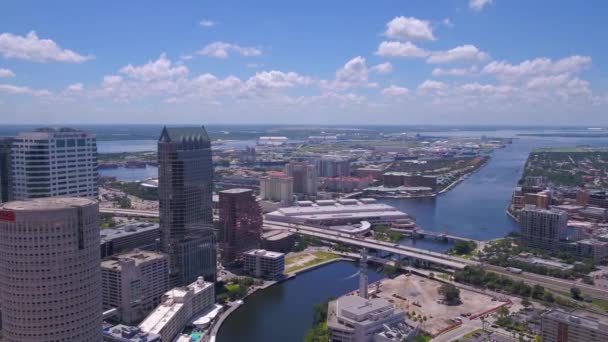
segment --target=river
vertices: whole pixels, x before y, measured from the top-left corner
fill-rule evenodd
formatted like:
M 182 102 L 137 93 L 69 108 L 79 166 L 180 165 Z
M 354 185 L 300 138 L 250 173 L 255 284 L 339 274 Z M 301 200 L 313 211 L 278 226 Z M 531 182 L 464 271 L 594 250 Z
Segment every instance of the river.
M 257 292 L 245 299 L 245 304 L 231 314 L 222 326 L 217 337 L 217 342 L 284 342 L 301 341 L 312 324 L 313 306 L 329 298 L 335 298 L 358 288 L 357 266 L 352 262 L 340 261 L 299 275 L 295 278 Z M 381 275 L 369 269 L 368 274 L 370 283 L 381 279 Z
M 422 228 L 481 240 L 501 237 L 517 229 L 517 225 L 504 213 L 529 153 L 535 148 L 586 145 L 608 145 L 608 139 L 590 138 L 521 138 L 504 148 L 494 152 L 489 163 L 448 192 L 435 198 L 415 199 L 382 199 L 383 202 L 393 205 L 413 215 Z M 228 318 L 219 332 L 217 342 L 229 342 L 246 341 L 250 342 L 301 341 L 312 320 L 311 314 L 313 305 L 328 297 L 336 297 L 357 287 L 356 276 L 348 280 L 343 279 L 357 270 L 352 263 L 338 263 L 311 271 L 294 279 L 257 293 L 246 300 L 246 304 Z M 417 247 L 435 250 L 444 249 L 448 246 L 432 241 L 421 240 L 416 243 Z M 370 276 L 370 281 L 378 280 L 379 276 L 373 272 Z M 411 245 L 412 240 L 405 240 L 400 243 Z

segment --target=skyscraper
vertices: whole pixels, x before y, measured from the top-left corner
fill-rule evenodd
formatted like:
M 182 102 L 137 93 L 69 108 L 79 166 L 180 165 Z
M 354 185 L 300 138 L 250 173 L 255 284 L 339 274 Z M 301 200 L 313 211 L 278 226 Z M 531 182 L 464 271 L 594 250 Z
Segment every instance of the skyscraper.
M 240 258 L 242 253 L 260 247 L 263 221 L 261 209 L 252 190 L 248 189 L 231 189 L 219 192 L 219 204 L 221 233 L 220 246 L 222 263 L 229 264 Z
M 14 140 L 12 150 L 13 180 L 14 184 L 13 192 L 15 199 L 22 199 L 59 196 L 87 197 L 96 199 L 98 194 L 97 150 L 95 135 L 69 128 L 54 129 L 46 128 L 32 132 L 20 133 Z
M 0 138 L 0 203 L 5 202 L 12 200 L 13 191 L 12 176 L 12 160 L 11 155 L 13 138 Z
M 102 341 L 102 300 L 99 244 L 100 240 L 97 202 L 87 198 L 55 197 L 9 202 L 0 205 L 0 306 L 2 314 L 3 341 L 12 342 L 79 341 Z
M 211 280 L 215 280 L 216 272 L 216 242 L 213 230 L 212 204 L 213 174 L 211 143 L 205 128 L 200 127 L 164 128 L 158 142 L 160 227 L 161 231 L 161 250 L 169 255 L 172 286 L 186 285 L 196 280 L 199 275 Z
M 325 158 L 315 159 L 315 166 L 319 177 L 345 177 L 350 176 L 351 172 L 350 165 L 350 161 L 346 159 L 333 157 L 323 157 Z
M 293 178 L 293 193 L 306 197 L 309 196 L 314 196 L 317 194 L 318 180 L 317 173 L 314 166 L 304 162 L 290 162 L 285 165 L 284 171 L 286 175 Z
M 559 241 L 566 238 L 568 216 L 565 211 L 540 209 L 533 206 L 527 206 L 522 210 L 520 215 L 521 237 L 522 243 L 527 246 L 538 248 L 551 249 L 555 249 L 559 248 Z

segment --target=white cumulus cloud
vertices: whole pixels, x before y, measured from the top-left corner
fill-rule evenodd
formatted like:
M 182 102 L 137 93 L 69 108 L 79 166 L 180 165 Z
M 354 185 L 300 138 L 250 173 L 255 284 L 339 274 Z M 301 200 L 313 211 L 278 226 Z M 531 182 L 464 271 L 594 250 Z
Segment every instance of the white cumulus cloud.
M 405 40 L 435 40 L 432 30 L 430 22 L 426 20 L 422 20 L 412 17 L 398 16 L 400 17 L 396 17 L 386 24 L 387 28 L 384 34 L 389 38 Z
M 409 89 L 408 89 L 404 87 L 400 87 L 395 85 L 392 85 L 383 89 L 382 88 L 381 94 L 384 96 L 394 97 L 407 95 L 409 93 Z
M 591 65 L 591 57 L 587 56 L 574 55 L 554 61 L 548 58 L 537 58 L 530 60 L 526 60 L 516 65 L 503 61 L 494 61 L 486 65 L 482 70 L 482 72 L 493 76 L 499 79 L 507 81 L 515 81 L 524 78 L 528 78 L 536 76 L 541 76 L 561 74 L 572 74 L 577 73 Z
M 202 19 L 199 24 L 204 27 L 212 27 L 216 25 L 217 23 L 213 21 L 206 19 Z
M 489 5 L 493 3 L 493 0 L 469 0 L 469 7 L 474 10 L 476 11 L 480 11 L 487 5 Z
M 458 63 L 469 62 L 474 63 L 483 61 L 488 59 L 489 55 L 485 52 L 481 51 L 474 45 L 466 44 L 449 50 L 443 51 L 438 51 L 434 52 L 427 58 L 427 62 L 435 64 L 442 63 Z
M 10 69 L 0 68 L 0 78 L 6 78 L 15 77 L 15 74 Z
M 63 49 L 52 40 L 48 39 L 40 39 L 34 31 L 30 31 L 26 36 L 21 36 L 10 33 L 4 33 L 0 34 L 0 54 L 7 58 L 13 58 L 39 62 L 54 62 L 81 63 L 95 57 L 91 56 L 84 56 L 68 49 Z
M 393 71 L 393 67 L 391 63 L 390 62 L 386 62 L 384 63 L 378 64 L 372 67 L 371 70 L 375 72 L 380 74 L 384 74 L 389 73 Z
M 11 94 L 23 94 L 35 96 L 39 97 L 52 95 L 51 91 L 45 90 L 40 90 L 34 89 L 24 86 L 17 86 L 9 84 L 0 84 L 0 92 Z
M 379 46 L 375 54 L 380 56 L 387 57 L 410 57 L 417 58 L 429 56 L 429 52 L 417 46 L 410 42 L 387 41 L 383 41 Z
M 244 47 L 237 44 L 222 42 L 213 42 L 197 52 L 197 54 L 219 58 L 226 58 L 232 53 L 238 54 L 242 56 L 260 56 L 262 53 L 261 49 L 253 47 Z
M 168 79 L 179 77 L 182 77 L 188 74 L 188 69 L 186 66 L 182 65 L 173 66 L 171 61 L 166 56 L 163 52 L 156 61 L 151 61 L 141 66 L 134 66 L 130 64 L 120 69 L 120 72 L 127 75 L 132 78 L 146 81 L 150 81 Z
M 432 75 L 435 76 L 468 76 L 475 75 L 477 72 L 477 66 L 473 66 L 469 68 L 434 68 L 432 71 Z

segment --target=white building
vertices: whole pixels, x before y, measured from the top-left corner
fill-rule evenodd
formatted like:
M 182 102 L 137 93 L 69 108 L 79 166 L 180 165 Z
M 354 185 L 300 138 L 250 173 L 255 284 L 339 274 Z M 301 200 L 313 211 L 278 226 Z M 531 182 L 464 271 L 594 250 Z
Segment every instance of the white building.
M 375 298 L 367 299 L 353 295 L 347 295 L 329 303 L 327 320 L 331 342 L 370 342 L 374 341 L 374 336 L 381 333 L 386 330 L 385 326 L 395 325 L 403 322 L 405 314 L 401 311 L 396 309 L 393 304 L 382 298 Z
M 103 305 L 104 311 L 114 308 L 119 309 L 121 322 L 128 324 L 134 324 L 142 319 L 160 303 L 162 295 L 169 289 L 169 266 L 167 256 L 160 253 L 145 251 L 134 251 L 115 256 L 101 262 L 102 274 L 102 283 Z
M 215 292 L 214 283 L 204 281 L 203 277 L 199 277 L 197 281 L 185 287 L 179 288 L 175 288 L 165 293 L 162 299 L 162 303 L 147 317 L 140 323 L 139 328 L 143 331 L 160 335 L 162 341 L 172 341 L 197 314 L 212 307 L 215 302 Z
M 98 198 L 97 148 L 95 135 L 67 128 L 56 129 L 41 129 L 34 132 L 20 133 L 14 141 L 12 150 L 13 182 L 13 193 L 15 199 L 62 196 Z
M 298 206 L 283 208 L 265 215 L 265 220 L 272 221 L 332 226 L 333 225 L 355 224 L 366 221 L 372 224 L 388 224 L 400 220 L 410 219 L 409 215 L 400 211 L 393 207 L 382 203 L 378 203 L 373 199 L 343 199 L 338 201 L 328 200 L 322 200 L 314 202 L 302 201 L 298 202 Z
M 289 206 L 293 201 L 293 178 L 283 175 L 285 174 L 277 175 L 271 175 L 260 177 L 260 196 L 262 200 L 267 200 L 280 202 L 282 206 Z
M 260 136 L 257 141 L 257 145 L 268 146 L 280 146 L 285 144 L 288 140 L 288 138 L 283 136 Z
M 0 293 L 0 309 L 2 313 L 2 342 L 13 342 L 89 341 L 98 342 L 102 341 L 102 299 L 100 257 L 99 212 L 97 202 L 87 198 L 55 197 L 9 202 L 0 205 Z
M 274 279 L 278 279 L 283 276 L 285 264 L 285 255 L 282 253 L 269 251 L 262 249 L 255 249 L 247 252 L 243 253 L 244 261 L 244 271 L 258 278 Z
M 554 309 L 544 313 L 541 317 L 541 334 L 543 342 L 560 342 L 564 341 L 581 342 L 591 342 L 608 341 L 608 320 L 604 317 L 598 319 L 598 317 L 584 317 L 581 315 L 575 315 L 558 309 Z

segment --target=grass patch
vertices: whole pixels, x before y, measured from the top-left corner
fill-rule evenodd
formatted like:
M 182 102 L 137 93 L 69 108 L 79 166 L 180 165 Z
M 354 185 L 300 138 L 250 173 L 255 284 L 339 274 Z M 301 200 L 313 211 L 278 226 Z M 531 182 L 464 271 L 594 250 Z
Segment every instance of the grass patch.
M 309 256 L 313 256 L 313 258 L 304 263 L 296 263 L 302 258 L 306 256 L 291 256 L 286 259 L 286 266 L 285 273 L 292 273 L 302 269 L 322 263 L 331 260 L 339 258 L 339 256 L 335 254 L 327 252 L 314 252 L 305 255 Z
M 478 333 L 482 333 L 483 331 L 482 329 L 478 329 L 473 331 L 472 331 L 464 335 L 463 338 L 466 339 L 474 337 L 474 335 Z
M 593 299 L 592 301 L 592 305 L 606 312 L 608 312 L 608 300 L 600 299 Z

